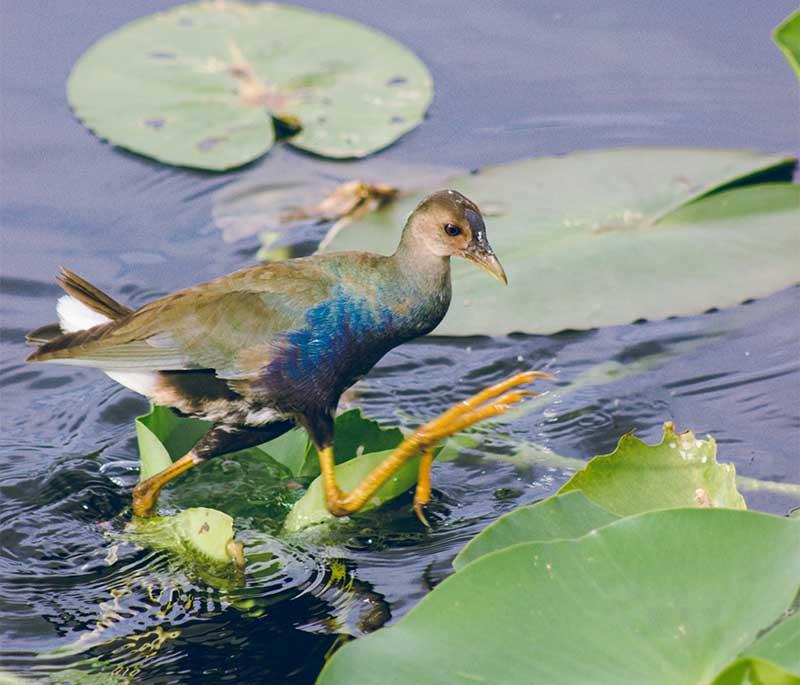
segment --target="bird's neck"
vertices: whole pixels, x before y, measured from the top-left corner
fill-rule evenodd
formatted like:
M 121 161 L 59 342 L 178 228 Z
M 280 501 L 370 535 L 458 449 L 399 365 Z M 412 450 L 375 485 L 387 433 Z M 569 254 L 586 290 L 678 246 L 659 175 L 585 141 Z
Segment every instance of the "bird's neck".
M 397 268 L 397 272 L 410 281 L 418 284 L 424 289 L 435 289 L 445 287 L 449 290 L 450 284 L 450 258 L 433 254 L 423 243 L 421 239 L 407 226 L 404 230 L 399 244 L 391 259 Z

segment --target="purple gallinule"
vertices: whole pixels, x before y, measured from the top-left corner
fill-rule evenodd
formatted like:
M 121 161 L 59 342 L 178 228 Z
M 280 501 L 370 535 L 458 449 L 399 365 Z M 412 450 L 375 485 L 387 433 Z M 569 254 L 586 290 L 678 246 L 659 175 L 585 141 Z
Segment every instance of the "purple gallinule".
M 333 448 L 334 416 L 342 392 L 370 370 L 389 349 L 432 331 L 447 313 L 451 297 L 450 256 L 471 260 L 505 283 L 506 276 L 488 242 L 483 217 L 475 204 L 455 190 L 444 190 L 427 197 L 409 217 L 396 252 L 391 257 L 362 252 L 322 254 L 247 268 L 210 282 L 185 289 L 132 310 L 65 269 L 57 280 L 67 293 L 58 303 L 59 322 L 30 332 L 28 340 L 39 347 L 27 360 L 97 367 L 120 383 L 177 412 L 211 421 L 214 425 L 191 451 L 160 473 L 139 483 L 133 491 L 133 513 L 141 517 L 153 514 L 161 487 L 203 460 L 266 442 L 297 425 L 306 429 L 318 450 L 327 506 L 335 516 L 358 512 L 375 492 L 410 457 L 422 453 L 414 509 L 424 523 L 422 509 L 430 497 L 430 470 L 434 447 L 440 440 L 481 420 L 500 414 L 529 393 L 516 388 L 546 374 L 534 372 L 520 373 L 473 396 L 417 430 L 349 494 L 342 493 L 335 480 Z

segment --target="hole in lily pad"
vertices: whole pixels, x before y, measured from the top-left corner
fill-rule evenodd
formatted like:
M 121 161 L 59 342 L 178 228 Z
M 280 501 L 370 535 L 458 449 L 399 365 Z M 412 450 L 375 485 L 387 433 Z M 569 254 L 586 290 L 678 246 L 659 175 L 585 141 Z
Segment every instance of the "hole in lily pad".
M 158 118 L 153 118 L 145 120 L 145 126 L 154 129 L 159 129 L 163 128 L 167 121 L 163 118 L 157 117 Z
M 201 150 L 206 151 L 214 149 L 217 145 L 223 141 L 224 139 L 217 137 L 211 137 L 203 140 L 198 143 L 197 147 Z
M 395 76 L 387 81 L 386 85 L 391 87 L 396 86 L 403 85 L 407 83 L 407 79 L 402 76 Z

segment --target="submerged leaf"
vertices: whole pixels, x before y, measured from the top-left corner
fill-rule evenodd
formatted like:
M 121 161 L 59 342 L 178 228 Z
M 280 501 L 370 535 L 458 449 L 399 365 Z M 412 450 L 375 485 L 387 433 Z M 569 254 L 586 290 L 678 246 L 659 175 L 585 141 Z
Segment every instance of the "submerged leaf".
M 731 510 L 675 509 L 627 517 L 578 539 L 517 544 L 477 559 L 438 585 L 408 615 L 389 627 L 344 646 L 329 660 L 318 681 L 319 685 L 409 683 L 482 682 L 509 685 L 539 683 L 592 683 L 596 685 L 695 685 L 709 681 L 793 603 L 800 579 L 800 522 L 759 513 Z
M 789 183 L 745 184 L 759 180 L 789 180 L 796 160 L 746 151 L 656 148 L 631 148 L 570 154 L 566 156 L 525 160 L 450 179 L 450 184 L 484 207 L 503 207 L 499 215 L 487 219 L 490 240 L 508 275 L 509 287 L 498 291 L 483 272 L 460 260 L 453 260 L 453 300 L 448 314 L 434 333 L 444 335 L 496 335 L 517 332 L 544 333 L 629 323 L 635 320 L 695 314 L 773 293 L 800 280 L 800 186 Z M 364 249 L 389 255 L 396 247 L 405 218 L 425 193 L 414 194 L 349 225 L 329 242 L 328 250 Z
M 800 80 L 800 8 L 785 19 L 775 30 L 773 34 L 773 38 L 780 49 L 784 54 L 787 60 L 797 76 Z
M 719 464 L 716 460 L 716 443 L 710 436 L 705 440 L 697 439 L 691 431 L 677 433 L 673 424 L 669 422 L 664 425 L 663 441 L 655 445 L 649 445 L 630 434 L 623 435 L 613 453 L 595 457 L 589 461 L 585 468 L 575 474 L 560 488 L 559 493 L 579 490 L 596 504 L 617 515 L 624 516 L 660 508 L 695 506 L 710 508 L 725 507 L 744 510 L 745 502 L 735 485 L 735 467 L 731 464 Z
M 241 545 L 234 540 L 233 519 L 225 513 L 209 508 L 198 507 L 184 510 L 173 516 L 158 516 L 146 519 L 134 519 L 129 525 L 127 531 L 136 544 L 157 549 L 165 549 L 178 554 L 197 558 L 201 561 L 233 565 L 240 568 L 244 566 L 244 559 Z
M 97 42 L 76 63 L 68 81 L 68 96 L 75 113 L 87 127 L 110 142 L 167 163 L 221 171 L 247 163 L 269 150 L 275 138 L 275 126 L 289 137 L 291 145 L 320 155 L 338 158 L 362 157 L 385 147 L 420 123 L 432 97 L 431 76 L 421 61 L 402 45 L 374 30 L 350 20 L 297 7 L 267 3 L 249 4 L 229 0 L 188 4 L 133 21 Z

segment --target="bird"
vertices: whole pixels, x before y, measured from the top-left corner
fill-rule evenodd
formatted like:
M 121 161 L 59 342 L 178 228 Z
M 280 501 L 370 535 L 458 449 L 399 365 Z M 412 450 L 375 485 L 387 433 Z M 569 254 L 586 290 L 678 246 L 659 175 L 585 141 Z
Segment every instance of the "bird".
M 65 267 L 56 279 L 66 293 L 57 303 L 58 322 L 30 331 L 26 340 L 36 347 L 26 361 L 96 367 L 120 384 L 181 415 L 205 419 L 213 425 L 188 453 L 159 473 L 138 483 L 132 492 L 132 513 L 138 517 L 154 516 L 161 488 L 185 471 L 209 459 L 267 442 L 298 425 L 306 430 L 318 453 L 326 506 L 335 517 L 357 513 L 392 474 L 413 456 L 421 455 L 413 508 L 422 522 L 428 526 L 423 509 L 431 497 L 431 464 L 437 444 L 452 434 L 505 411 L 531 393 L 519 387 L 547 374 L 535 371 L 518 373 L 464 400 L 412 433 L 350 493 L 342 492 L 335 479 L 333 446 L 335 413 L 342 393 L 370 370 L 392 348 L 432 331 L 447 313 L 451 298 L 450 257 L 464 257 L 507 285 L 507 276 L 489 243 L 483 216 L 477 205 L 456 190 L 446 189 L 427 196 L 408 217 L 395 252 L 388 256 L 356 251 L 323 253 L 248 267 L 220 278 L 161 297 L 135 310 L 125 306 Z

